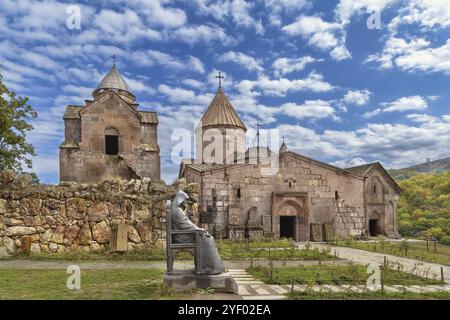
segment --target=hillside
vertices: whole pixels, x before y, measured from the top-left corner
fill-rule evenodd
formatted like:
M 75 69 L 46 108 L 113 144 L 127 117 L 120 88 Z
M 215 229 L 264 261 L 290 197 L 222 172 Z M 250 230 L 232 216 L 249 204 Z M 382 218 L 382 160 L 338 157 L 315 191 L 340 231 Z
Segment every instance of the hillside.
M 400 196 L 398 206 L 399 230 L 402 236 L 423 238 L 434 237 L 443 241 L 450 243 L 450 171 L 444 173 L 426 174 L 419 173 L 409 179 L 400 182 L 399 184 L 403 191 Z
M 391 169 L 387 171 L 397 180 L 404 180 L 414 176 L 420 173 L 439 173 L 447 171 L 450 171 L 450 156 L 449 158 L 441 159 L 420 164 L 400 169 Z

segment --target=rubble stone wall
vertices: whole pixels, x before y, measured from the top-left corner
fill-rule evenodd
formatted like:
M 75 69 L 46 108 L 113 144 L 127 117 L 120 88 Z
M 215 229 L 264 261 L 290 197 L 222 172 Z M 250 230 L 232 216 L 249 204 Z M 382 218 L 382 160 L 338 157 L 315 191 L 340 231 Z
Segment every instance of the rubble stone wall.
M 185 179 L 178 180 L 174 185 L 168 186 L 163 181 L 146 178 L 141 180 L 135 179 L 128 181 L 115 180 L 102 182 L 98 184 L 62 183 L 58 185 L 32 185 L 30 175 L 16 175 L 10 171 L 2 171 L 0 175 L 0 249 L 9 253 L 19 252 L 23 236 L 31 236 L 31 252 L 62 252 L 72 250 L 96 251 L 109 249 L 112 227 L 116 224 L 128 224 L 128 250 L 137 250 L 152 246 L 161 246 L 165 240 L 165 201 L 171 199 L 178 189 L 184 189 L 193 201 L 197 200 L 198 184 L 185 185 Z M 189 213 L 194 217 L 198 216 L 196 203 L 192 202 L 188 206 Z

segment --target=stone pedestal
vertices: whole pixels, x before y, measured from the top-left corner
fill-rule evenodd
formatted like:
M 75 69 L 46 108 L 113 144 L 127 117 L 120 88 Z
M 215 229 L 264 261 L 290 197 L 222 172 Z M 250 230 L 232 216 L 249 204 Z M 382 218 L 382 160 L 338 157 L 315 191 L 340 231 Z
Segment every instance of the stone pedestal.
M 171 288 L 176 292 L 180 292 L 198 289 L 204 289 L 211 288 L 220 293 L 232 293 L 237 294 L 238 290 L 238 287 L 235 281 L 228 272 L 216 275 L 198 275 L 193 272 L 195 271 L 187 270 L 183 270 L 181 271 L 173 271 L 171 274 L 165 273 L 163 281 L 165 286 Z

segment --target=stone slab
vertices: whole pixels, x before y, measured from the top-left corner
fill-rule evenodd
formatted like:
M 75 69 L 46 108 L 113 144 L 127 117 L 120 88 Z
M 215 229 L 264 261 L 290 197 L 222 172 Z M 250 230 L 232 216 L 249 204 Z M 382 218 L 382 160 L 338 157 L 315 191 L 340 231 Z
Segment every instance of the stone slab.
M 236 282 L 229 273 L 224 273 L 216 275 L 198 275 L 193 272 L 195 271 L 186 270 L 181 271 L 174 271 L 169 274 L 166 272 L 163 279 L 164 286 L 171 288 L 176 292 L 183 292 L 198 289 L 204 289 L 211 288 L 220 293 L 231 293 L 238 294 L 238 286 Z

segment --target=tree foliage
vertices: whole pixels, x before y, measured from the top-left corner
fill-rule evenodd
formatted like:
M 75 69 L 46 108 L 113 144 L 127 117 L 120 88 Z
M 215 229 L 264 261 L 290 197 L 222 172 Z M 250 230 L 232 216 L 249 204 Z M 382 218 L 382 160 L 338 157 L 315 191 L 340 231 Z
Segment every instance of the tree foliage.
M 3 82 L 3 78 L 0 73 L 0 170 L 11 169 L 21 173 L 24 167 L 31 168 L 32 164 L 30 157 L 35 155 L 34 147 L 26 140 L 26 133 L 33 129 L 33 126 L 29 123 L 38 115 L 28 103 L 28 98 L 17 96 L 15 92 L 9 90 Z
M 407 237 L 436 238 L 444 241 L 450 239 L 450 172 L 445 172 L 436 174 L 419 174 L 399 183 L 402 189 L 404 190 L 400 196 L 398 207 L 399 226 L 399 230 L 402 235 Z

